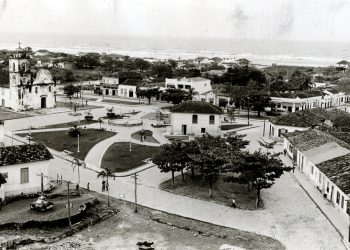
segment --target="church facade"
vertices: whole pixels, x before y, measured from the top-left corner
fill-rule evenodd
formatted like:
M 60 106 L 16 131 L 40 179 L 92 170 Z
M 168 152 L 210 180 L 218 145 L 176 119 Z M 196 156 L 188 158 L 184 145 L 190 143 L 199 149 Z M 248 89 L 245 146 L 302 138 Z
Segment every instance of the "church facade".
M 55 99 L 55 84 L 49 70 L 45 69 L 41 69 L 37 71 L 35 79 L 32 79 L 30 68 L 30 58 L 27 49 L 19 46 L 9 58 L 9 81 L 8 85 L 0 86 L 0 106 L 13 109 L 15 111 L 20 111 L 30 109 L 52 108 L 56 106 Z

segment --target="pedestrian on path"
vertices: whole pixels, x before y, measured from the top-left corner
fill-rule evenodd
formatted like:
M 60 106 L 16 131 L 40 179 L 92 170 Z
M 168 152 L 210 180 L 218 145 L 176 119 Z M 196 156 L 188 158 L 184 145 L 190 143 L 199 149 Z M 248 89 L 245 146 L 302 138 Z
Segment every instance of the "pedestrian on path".
M 87 190 L 90 191 L 89 185 L 89 181 L 87 184 Z
M 102 192 L 105 192 L 106 185 L 104 184 L 106 184 L 105 180 L 102 180 Z
M 234 198 L 233 197 L 231 207 L 236 208 L 237 208 L 236 202 Z
M 106 186 L 106 191 L 108 191 L 109 187 L 109 183 L 107 181 Z

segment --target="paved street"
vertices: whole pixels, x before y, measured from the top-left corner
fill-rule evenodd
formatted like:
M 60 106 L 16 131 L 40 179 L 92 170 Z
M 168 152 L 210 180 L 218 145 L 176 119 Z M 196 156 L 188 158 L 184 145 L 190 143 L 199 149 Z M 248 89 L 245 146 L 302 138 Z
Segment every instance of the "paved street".
M 161 173 L 155 166 L 139 174 L 138 199 L 139 204 L 160 210 L 216 224 L 249 231 L 274 237 L 283 242 L 288 249 L 344 249 L 340 236 L 299 185 L 295 179 L 288 173 L 282 176 L 271 189 L 262 191 L 266 206 L 264 210 L 251 211 L 245 210 L 236 210 L 226 206 L 172 194 L 158 189 L 160 183 L 170 178 L 170 175 Z M 119 140 L 127 140 L 133 130 L 137 128 L 131 128 L 114 127 L 119 134 L 105 144 L 102 142 L 94 147 L 89 153 L 86 158 L 89 167 L 97 169 L 106 145 Z M 130 176 L 110 181 L 110 195 L 117 198 L 124 198 L 129 201 L 134 201 L 134 183 Z M 59 172 L 64 179 L 77 182 L 77 174 L 73 173 L 71 165 L 61 159 L 56 159 L 50 172 L 54 180 Z M 85 187 L 89 181 L 91 190 L 101 192 L 101 179 L 96 179 L 97 173 L 87 169 L 81 169 L 81 186 Z M 260 127 L 240 131 L 248 134 L 247 139 L 252 140 L 248 150 L 254 150 L 258 148 L 257 140 L 262 134 L 262 121 L 252 121 L 254 126 L 260 125 Z M 134 173 L 133 169 L 128 173 Z

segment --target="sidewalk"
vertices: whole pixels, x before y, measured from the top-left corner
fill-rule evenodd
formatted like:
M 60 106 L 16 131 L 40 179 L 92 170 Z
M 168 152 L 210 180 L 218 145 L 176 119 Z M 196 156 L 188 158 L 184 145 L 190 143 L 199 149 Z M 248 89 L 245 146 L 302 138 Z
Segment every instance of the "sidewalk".
M 345 245 L 349 238 L 349 218 L 346 218 L 346 215 L 340 214 L 335 208 L 333 204 L 323 197 L 316 187 L 312 183 L 312 182 L 308 180 L 307 176 L 301 172 L 297 167 L 294 172 L 294 174 L 291 170 L 290 174 L 294 179 L 302 188 L 310 198 L 314 202 L 316 206 L 324 215 L 329 221 L 344 240 Z M 281 155 L 280 157 L 283 162 L 286 166 L 292 166 L 293 164 L 291 159 L 287 156 Z M 350 250 L 350 245 L 348 242 L 348 247 Z

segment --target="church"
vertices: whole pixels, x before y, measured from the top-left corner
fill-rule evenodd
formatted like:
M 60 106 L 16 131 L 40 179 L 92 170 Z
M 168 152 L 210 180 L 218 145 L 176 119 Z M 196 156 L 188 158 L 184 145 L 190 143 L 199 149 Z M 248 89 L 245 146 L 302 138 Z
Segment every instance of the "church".
M 56 106 L 55 97 L 55 84 L 52 76 L 49 70 L 45 69 L 41 69 L 37 71 L 35 79 L 32 78 L 30 67 L 30 61 L 29 50 L 26 48 L 22 48 L 19 46 L 9 58 L 9 84 L 0 86 L 0 107 L 10 108 L 15 111 L 19 111 L 31 109 L 52 108 Z

